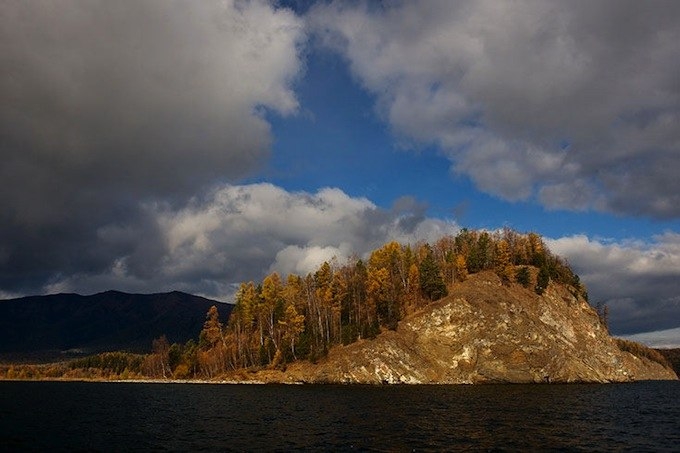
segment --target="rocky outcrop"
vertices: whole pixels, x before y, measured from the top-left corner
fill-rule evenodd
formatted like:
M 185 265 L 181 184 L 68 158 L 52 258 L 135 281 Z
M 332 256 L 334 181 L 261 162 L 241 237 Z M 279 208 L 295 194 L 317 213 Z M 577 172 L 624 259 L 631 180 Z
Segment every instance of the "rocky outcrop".
M 485 272 L 470 276 L 466 282 L 455 285 L 449 296 L 402 320 L 395 331 L 385 331 L 376 338 L 332 349 L 327 357 L 315 365 L 304 363 L 294 363 L 284 372 L 256 373 L 251 377 L 265 381 L 329 383 L 404 383 L 408 384 L 429 383 L 453 384 L 474 383 L 612 382 L 644 380 L 678 379 L 673 371 L 652 360 L 621 351 L 600 321 L 595 310 L 570 287 L 552 284 L 541 296 L 516 284 L 504 285 L 494 273 Z

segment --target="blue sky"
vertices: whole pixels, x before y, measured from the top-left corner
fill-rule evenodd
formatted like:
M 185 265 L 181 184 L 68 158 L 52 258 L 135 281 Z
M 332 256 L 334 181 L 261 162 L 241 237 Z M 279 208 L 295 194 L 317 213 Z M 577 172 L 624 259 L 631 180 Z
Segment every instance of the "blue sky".
M 610 305 L 612 331 L 622 335 L 643 334 L 646 343 L 680 344 L 680 97 L 680 5 L 675 2 L 519 2 L 429 0 L 421 2 L 247 1 L 172 2 L 147 0 L 124 5 L 106 1 L 61 0 L 57 2 L 4 2 L 0 8 L 0 51 L 4 74 L 0 86 L 0 123 L 3 190 L 0 199 L 0 296 L 68 292 L 91 293 L 112 289 L 147 292 L 177 289 L 228 301 L 241 280 L 260 280 L 269 271 L 307 273 L 325 259 L 361 256 L 387 241 L 432 240 L 463 228 L 505 228 L 542 233 L 552 250 L 568 259 L 590 290 L 592 299 Z
M 594 210 L 576 211 L 565 209 L 547 209 L 535 200 L 509 202 L 478 189 L 469 177 L 452 172 L 450 160 L 444 157 L 436 145 L 428 144 L 403 145 L 376 113 L 376 99 L 359 86 L 350 73 L 346 64 L 339 56 L 316 48 L 306 57 L 306 67 L 301 80 L 295 84 L 301 112 L 291 117 L 269 114 L 268 119 L 272 126 L 274 139 L 271 160 L 265 170 L 251 179 L 258 182 L 268 181 L 292 191 L 314 192 L 321 187 L 337 187 L 353 197 L 365 197 L 387 210 L 399 197 L 412 196 L 426 205 L 428 216 L 452 219 L 465 227 L 492 229 L 507 226 L 522 231 L 538 231 L 543 235 L 556 238 L 569 235 L 582 234 L 614 241 L 638 238 L 648 238 L 669 231 L 680 231 L 678 219 L 656 219 L 645 216 L 621 215 Z

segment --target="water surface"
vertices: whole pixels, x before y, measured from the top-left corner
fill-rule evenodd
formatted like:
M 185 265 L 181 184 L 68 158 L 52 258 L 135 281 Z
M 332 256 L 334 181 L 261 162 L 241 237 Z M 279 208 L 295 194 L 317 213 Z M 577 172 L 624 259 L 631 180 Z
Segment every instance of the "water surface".
M 676 451 L 680 448 L 680 382 L 653 382 L 603 385 L 390 386 L 153 384 L 129 383 L 33 382 L 0 382 L 0 450 L 189 451 L 288 451 L 292 450 L 359 451 L 439 451 L 443 450 L 502 451 L 559 449 L 575 451 Z

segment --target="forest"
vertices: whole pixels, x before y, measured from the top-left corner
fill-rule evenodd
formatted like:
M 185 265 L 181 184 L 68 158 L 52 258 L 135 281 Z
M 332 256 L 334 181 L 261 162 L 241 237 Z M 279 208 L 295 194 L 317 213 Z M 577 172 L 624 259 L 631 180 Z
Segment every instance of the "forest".
M 222 324 L 217 307 L 211 306 L 198 339 L 182 344 L 169 344 L 165 335 L 153 341 L 151 354 L 137 355 L 120 352 L 106 353 L 69 362 L 21 371 L 49 376 L 108 378 L 150 377 L 183 379 L 192 378 L 214 378 L 233 370 L 248 368 L 282 368 L 296 360 L 318 361 L 334 346 L 374 337 L 385 329 L 395 329 L 402 318 L 447 295 L 451 286 L 480 271 L 494 271 L 505 284 L 518 283 L 541 295 L 551 280 L 567 285 L 587 300 L 586 290 L 566 262 L 550 252 L 540 236 L 534 233 L 522 234 L 510 229 L 493 232 L 462 229 L 457 235 L 443 237 L 433 243 L 402 244 L 390 242 L 373 251 L 366 260 L 355 257 L 342 264 L 334 260 L 322 263 L 315 271 L 304 276 L 291 274 L 284 278 L 276 273 L 269 274 L 260 282 L 243 282 L 235 295 L 235 306 L 227 322 Z M 32 378 L 18 375 L 17 369 L 0 369 L 6 377 Z

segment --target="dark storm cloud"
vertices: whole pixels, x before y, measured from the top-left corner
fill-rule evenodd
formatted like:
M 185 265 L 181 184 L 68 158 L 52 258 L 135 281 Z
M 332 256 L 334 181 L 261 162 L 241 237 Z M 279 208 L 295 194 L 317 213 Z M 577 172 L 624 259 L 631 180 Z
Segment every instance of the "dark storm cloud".
M 512 2 L 431 0 L 420 2 L 387 1 L 378 9 L 369 2 L 334 2 L 317 6 L 310 14 L 310 22 L 324 44 L 344 55 L 360 84 L 377 97 L 377 109 L 399 137 L 412 141 L 438 144 L 451 161 L 455 172 L 469 176 L 480 189 L 508 200 L 536 198 L 547 207 L 579 210 L 592 209 L 663 218 L 680 218 L 680 178 L 674 177 L 680 170 L 680 45 L 680 3 L 672 1 L 516 1 Z
M 287 115 L 298 108 L 290 86 L 300 71 L 299 48 L 304 38 L 303 23 L 288 10 L 275 10 L 265 1 L 186 2 L 153 0 L 137 1 L 37 1 L 4 1 L 0 7 L 0 149 L 2 190 L 0 194 L 0 289 L 23 290 L 78 272 L 98 272 L 109 268 L 119 256 L 130 256 L 128 264 L 139 271 L 150 272 L 163 251 L 155 222 L 139 205 L 157 199 L 169 203 L 181 203 L 201 188 L 219 181 L 239 179 L 253 171 L 267 156 L 271 139 L 269 127 L 260 110 L 265 107 Z

